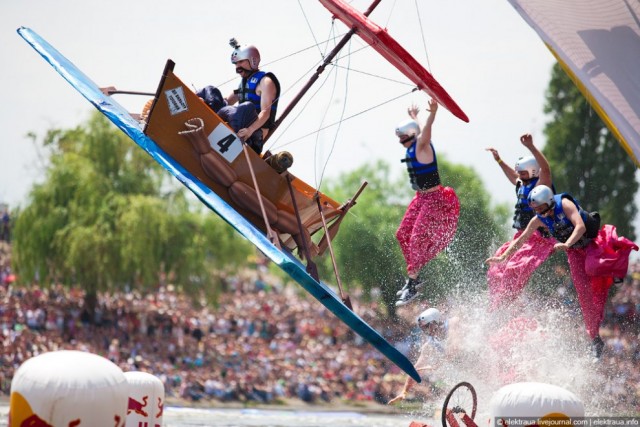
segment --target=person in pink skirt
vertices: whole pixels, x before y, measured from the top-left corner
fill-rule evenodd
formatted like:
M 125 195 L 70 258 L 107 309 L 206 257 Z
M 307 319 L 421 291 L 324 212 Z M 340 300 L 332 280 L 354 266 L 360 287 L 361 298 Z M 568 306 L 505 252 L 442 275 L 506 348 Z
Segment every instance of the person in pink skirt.
M 401 122 L 395 130 L 401 144 L 406 150 L 406 156 L 402 161 L 406 164 L 411 184 L 416 193 L 409 205 L 398 229 L 396 235 L 407 266 L 407 279 L 404 286 L 398 293 L 399 299 L 395 306 L 405 305 L 417 297 L 419 288 L 423 285 L 418 279 L 419 271 L 452 241 L 457 228 L 460 206 L 458 198 L 454 190 L 441 184 L 436 155 L 432 142 L 432 127 L 439 104 L 432 98 L 429 102 L 429 115 L 422 131 L 417 121 L 418 107 L 412 106 L 407 110 L 411 119 Z
M 506 263 L 495 263 L 490 266 L 487 273 L 490 306 L 491 310 L 501 308 L 510 303 L 520 295 L 534 271 L 552 254 L 555 241 L 543 230 L 536 230 L 512 257 Z M 528 196 L 533 189 L 540 185 L 544 185 L 552 188 L 552 176 L 548 161 L 539 149 L 534 145 L 532 135 L 525 134 L 520 137 L 521 143 L 530 151 L 532 155 L 520 158 L 513 169 L 500 158 L 498 151 L 492 147 L 488 148 L 506 176 L 515 187 L 516 200 L 513 224 L 516 232 L 512 240 L 505 243 L 498 249 L 494 256 L 500 256 L 509 246 L 512 242 L 520 237 L 529 222 L 535 215 L 527 200 Z
M 500 255 L 487 259 L 487 263 L 499 263 L 509 259 L 518 249 L 540 227 L 546 228 L 556 241 L 553 250 L 566 251 L 573 282 L 587 332 L 592 341 L 592 353 L 599 359 L 605 346 L 599 334 L 599 328 L 604 316 L 604 312 L 607 295 L 610 287 L 615 280 L 620 280 L 626 273 L 631 250 L 638 250 L 638 246 L 628 239 L 618 236 L 613 226 L 607 224 L 600 229 L 600 218 L 597 212 L 591 213 L 585 211 L 571 195 L 564 193 L 555 195 L 549 187 L 541 185 L 532 190 L 528 199 L 530 205 L 535 212 L 535 216 L 529 223 L 522 234 Z

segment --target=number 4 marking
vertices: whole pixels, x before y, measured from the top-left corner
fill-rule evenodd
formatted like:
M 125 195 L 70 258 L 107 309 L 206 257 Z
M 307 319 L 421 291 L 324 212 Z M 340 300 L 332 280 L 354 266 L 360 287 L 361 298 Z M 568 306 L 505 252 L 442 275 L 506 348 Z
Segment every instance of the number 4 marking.
M 231 131 L 227 126 L 220 122 L 209 135 L 207 138 L 211 147 L 217 152 L 224 157 L 224 159 L 230 163 L 232 163 L 243 150 L 242 143 L 238 137 L 234 134 Z
M 235 135 L 231 134 L 230 134 L 218 141 L 216 144 L 219 148 L 219 152 L 222 154 L 228 151 L 230 146 L 234 143 L 236 139 Z

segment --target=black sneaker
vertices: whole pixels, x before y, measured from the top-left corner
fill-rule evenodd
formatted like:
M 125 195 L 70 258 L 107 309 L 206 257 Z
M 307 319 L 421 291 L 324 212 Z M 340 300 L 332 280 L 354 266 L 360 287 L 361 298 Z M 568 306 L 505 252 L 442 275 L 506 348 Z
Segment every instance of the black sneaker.
M 600 359 L 602 355 L 603 350 L 605 346 L 604 342 L 598 334 L 593 340 L 591 346 L 591 350 L 593 355 L 596 359 Z
M 403 291 L 398 301 L 395 302 L 396 307 L 402 306 L 407 304 L 414 300 L 418 295 L 418 292 L 416 287 L 412 286 L 409 287 Z
M 624 278 L 617 277 L 613 279 L 613 283 L 615 284 L 619 284 L 624 282 Z
M 408 278 L 405 282 L 403 288 L 396 293 L 396 296 L 401 297 L 404 292 L 411 287 L 413 287 L 417 290 L 423 287 L 424 283 L 425 282 L 419 282 L 419 279 Z

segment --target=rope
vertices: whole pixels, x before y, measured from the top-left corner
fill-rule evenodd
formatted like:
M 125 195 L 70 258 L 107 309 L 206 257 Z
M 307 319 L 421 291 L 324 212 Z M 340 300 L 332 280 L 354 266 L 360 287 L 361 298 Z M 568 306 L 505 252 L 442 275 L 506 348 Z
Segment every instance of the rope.
M 353 72 L 365 75 L 372 77 L 374 77 L 387 81 L 407 86 L 413 86 L 413 84 L 412 83 L 408 83 L 405 81 L 401 81 L 393 79 L 379 75 L 370 73 L 364 71 L 353 69 L 351 67 L 350 72 Z M 342 68 L 346 68 L 336 64 L 334 64 L 335 67 Z
M 416 13 L 418 18 L 420 28 L 420 32 L 422 37 L 423 47 L 425 52 L 425 56 L 427 61 L 427 67 L 430 72 L 431 72 L 431 68 L 427 49 L 426 41 L 424 35 L 424 31 L 422 23 L 421 16 L 418 5 L 418 0 L 414 0 L 416 9 Z
M 317 189 L 320 190 L 324 175 L 326 171 L 327 166 L 331 158 L 334 151 L 342 121 L 343 121 L 347 103 L 348 95 L 348 84 L 350 65 L 350 60 L 351 56 L 347 54 L 348 61 L 346 69 L 347 73 L 345 79 L 344 101 L 342 103 L 342 109 L 339 122 L 334 137 L 329 153 L 326 159 L 320 176 L 320 180 L 317 185 Z M 319 132 L 318 131 L 316 140 L 317 141 L 319 136 Z M 336 83 L 337 81 L 337 71 L 336 73 Z M 351 47 L 351 43 L 349 43 L 349 47 Z
M 394 0 L 393 4 L 392 5 L 391 9 L 388 16 L 387 21 L 385 24 L 385 29 L 387 28 L 393 12 L 395 8 L 396 2 L 396 0 Z
M 319 52 L 322 57 L 324 59 L 324 55 L 322 51 L 319 46 L 319 44 L 314 33 L 309 21 L 300 1 L 301 0 L 298 0 L 298 3 L 305 20 L 313 38 L 316 45 L 314 46 L 318 47 Z
M 300 116 L 303 113 L 307 106 L 320 91 L 326 83 L 331 74 L 330 71 L 324 75 L 324 80 L 317 85 L 316 89 L 313 94 L 307 97 L 308 98 L 302 107 L 298 109 L 298 113 L 294 116 L 277 136 L 275 136 L 273 142 L 266 149 L 275 149 L 277 143 L 290 127 Z M 280 146 L 279 144 L 278 147 L 282 147 L 289 144 L 287 144 Z
M 401 98 L 419 90 L 420 89 L 416 87 L 409 92 L 408 92 L 392 98 L 388 100 L 373 106 L 373 107 L 366 109 L 347 117 L 337 122 L 328 125 L 321 128 L 316 131 L 308 133 L 285 143 L 278 147 L 284 147 L 322 131 L 337 125 L 342 122 L 347 121 L 361 115 L 380 107 Z
M 335 67 L 332 67 L 330 74 L 334 76 L 332 91 L 328 101 L 319 125 L 321 127 L 330 109 L 331 104 L 334 98 L 337 84 L 337 72 Z M 318 181 L 317 162 L 315 161 L 318 157 L 319 139 L 319 130 L 316 134 L 316 138 L 314 146 L 314 176 L 316 189 L 319 191 L 320 189 L 320 184 L 322 180 L 322 175 L 320 175 L 320 179 Z M 336 57 L 336 62 L 339 61 L 340 57 Z

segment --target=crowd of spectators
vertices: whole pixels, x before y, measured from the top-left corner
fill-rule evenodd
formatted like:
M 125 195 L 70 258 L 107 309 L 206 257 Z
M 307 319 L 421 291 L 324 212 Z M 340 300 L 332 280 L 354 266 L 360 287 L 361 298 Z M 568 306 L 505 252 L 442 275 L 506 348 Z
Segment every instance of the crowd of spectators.
M 401 384 L 402 376 L 382 355 L 352 332 L 316 301 L 300 295 L 294 286 L 283 287 L 278 281 L 254 277 L 233 277 L 228 279 L 229 291 L 221 296 L 218 308 L 204 307 L 197 308 L 192 299 L 176 291 L 173 285 L 161 286 L 157 292 L 144 296 L 134 292 L 99 295 L 95 313 L 91 316 L 84 306 L 84 291 L 56 286 L 51 288 L 0 286 L 0 395 L 9 393 L 12 374 L 28 358 L 50 350 L 77 349 L 103 355 L 126 371 L 143 370 L 158 376 L 164 383 L 167 396 L 197 401 L 209 400 L 272 403 L 283 399 L 298 399 L 305 402 L 331 402 L 337 399 L 386 401 Z M 360 307 L 358 313 L 367 321 L 373 323 L 379 314 L 374 303 L 370 308 Z
M 217 308 L 195 303 L 172 285 L 160 285 L 158 291 L 144 296 L 136 292 L 100 294 L 93 314 L 84 305 L 84 291 L 57 286 L 42 288 L 36 286 L 24 287 L 0 283 L 0 395 L 9 393 L 11 379 L 16 369 L 28 358 L 47 351 L 66 349 L 77 349 L 103 355 L 126 371 L 143 370 L 158 376 L 164 383 L 167 396 L 199 401 L 274 403 L 286 399 L 298 399 L 305 402 L 368 401 L 386 402 L 402 388 L 405 375 L 322 306 L 294 286 L 286 286 L 259 269 L 226 279 L 227 292 L 221 295 Z M 640 390 L 640 350 L 638 346 L 638 313 L 640 309 L 640 264 L 634 264 L 630 274 L 618 288 L 609 302 L 601 334 L 607 343 L 606 362 L 616 364 L 625 375 L 618 375 L 604 386 L 637 409 Z M 377 303 L 356 306 L 357 313 L 392 342 L 401 341 L 411 328 L 407 321 L 385 322 Z

